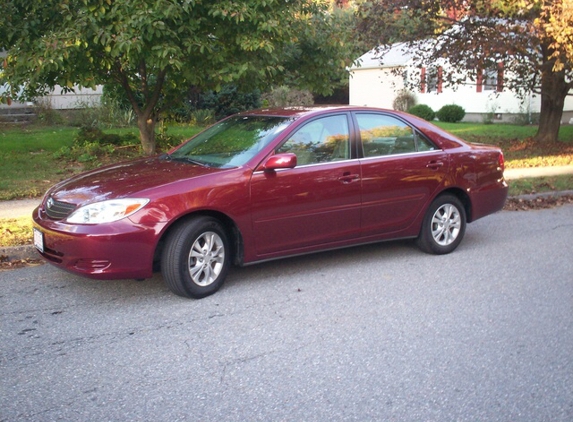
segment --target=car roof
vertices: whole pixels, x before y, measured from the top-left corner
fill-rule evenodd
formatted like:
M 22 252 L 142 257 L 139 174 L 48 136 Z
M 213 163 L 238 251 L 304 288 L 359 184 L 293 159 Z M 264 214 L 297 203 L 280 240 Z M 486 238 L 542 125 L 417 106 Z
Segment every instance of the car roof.
M 443 148 L 455 148 L 464 144 L 463 140 L 448 132 L 423 119 L 405 112 L 374 107 L 364 106 L 340 105 L 321 105 L 317 106 L 299 106 L 279 108 L 266 108 L 253 110 L 240 113 L 237 115 L 248 116 L 269 116 L 291 118 L 296 120 L 305 117 L 310 117 L 334 111 L 353 112 L 361 112 L 370 111 L 384 113 L 402 117 L 436 142 Z
M 316 114 L 333 111 L 363 111 L 367 110 L 391 112 L 396 114 L 396 111 L 392 110 L 387 110 L 379 108 L 358 106 L 340 105 L 320 105 L 318 106 L 297 106 L 278 108 L 263 108 L 244 112 L 239 114 L 244 115 L 277 116 L 278 117 L 292 117 L 296 118 Z

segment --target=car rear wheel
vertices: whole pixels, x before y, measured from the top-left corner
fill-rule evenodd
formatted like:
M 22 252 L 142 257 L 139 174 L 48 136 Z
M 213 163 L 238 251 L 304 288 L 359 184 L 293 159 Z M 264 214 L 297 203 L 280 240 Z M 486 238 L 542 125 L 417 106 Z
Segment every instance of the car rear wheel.
M 216 292 L 223 284 L 230 266 L 230 255 L 228 239 L 224 229 L 216 219 L 203 216 L 194 218 L 176 226 L 167 238 L 161 260 L 162 275 L 168 288 L 174 293 L 180 296 L 192 298 L 201 298 Z
M 427 210 L 417 242 L 418 247 L 425 252 L 433 254 L 446 254 L 455 250 L 462 240 L 465 233 L 466 225 L 466 214 L 462 202 L 456 197 L 449 194 L 444 194 L 435 199 Z

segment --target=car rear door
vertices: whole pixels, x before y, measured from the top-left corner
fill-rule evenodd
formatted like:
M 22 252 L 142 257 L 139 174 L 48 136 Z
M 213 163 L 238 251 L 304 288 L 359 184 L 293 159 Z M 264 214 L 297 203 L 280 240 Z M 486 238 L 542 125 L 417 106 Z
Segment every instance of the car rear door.
M 420 212 L 444 182 L 448 165 L 448 158 L 446 153 L 438 148 L 411 126 L 392 115 L 373 112 L 358 112 L 354 114 L 360 135 L 362 150 L 361 166 L 362 178 L 362 205 L 361 224 L 363 236 L 376 235 L 401 231 L 412 225 L 415 220 L 421 218 Z
M 361 198 L 360 175 L 360 165 L 357 159 L 353 159 L 349 132 L 349 116 L 345 113 L 318 118 L 304 124 L 287 137 L 286 141 L 277 149 L 277 153 L 293 153 L 297 155 L 298 164 L 295 168 L 268 172 L 258 171 L 253 174 L 251 185 L 252 215 L 253 229 L 255 234 L 256 252 L 260 259 L 269 254 L 292 253 L 300 252 L 317 245 L 324 245 L 357 237 L 360 231 L 360 208 Z

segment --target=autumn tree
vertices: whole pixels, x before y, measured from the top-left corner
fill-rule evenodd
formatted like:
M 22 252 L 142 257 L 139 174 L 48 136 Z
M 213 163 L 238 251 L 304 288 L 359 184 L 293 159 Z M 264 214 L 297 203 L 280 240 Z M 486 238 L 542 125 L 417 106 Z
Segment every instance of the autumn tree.
M 504 68 L 504 87 L 524 97 L 529 91 L 541 95 L 540 123 L 535 139 L 539 141 L 553 141 L 557 139 L 566 96 L 573 87 L 573 0 L 441 0 L 437 1 L 415 0 L 378 0 L 360 2 L 358 10 L 359 23 L 358 27 L 359 33 L 372 46 L 381 45 L 383 49 L 395 42 L 406 42 L 409 47 L 418 49 L 421 53 L 414 58 L 415 65 L 424 66 L 446 58 L 453 68 L 448 72 L 444 69 L 443 80 L 453 85 L 465 82 L 465 78 L 460 78 L 459 69 L 464 69 L 471 80 L 476 81 L 480 72 L 496 68 L 500 62 Z
M 329 2 L 320 0 L 153 0 L 0 0 L 0 49 L 7 52 L 0 79 L 9 88 L 3 98 L 31 98 L 43 95 L 57 85 L 68 91 L 78 87 L 94 87 L 100 84 L 121 86 L 136 115 L 143 149 L 148 155 L 155 152 L 155 123 L 162 108 L 168 101 L 180 101 L 180 94 L 192 85 L 206 89 L 217 89 L 228 82 L 245 81 L 253 85 L 264 86 L 283 77 L 284 47 L 295 45 L 302 30 L 309 31 L 304 25 L 312 23 L 312 16 L 329 17 L 324 12 Z M 324 78 L 306 81 L 321 91 L 328 91 Z M 316 58 L 303 56 L 298 64 L 301 68 Z M 338 53 L 332 49 L 326 49 L 336 59 Z

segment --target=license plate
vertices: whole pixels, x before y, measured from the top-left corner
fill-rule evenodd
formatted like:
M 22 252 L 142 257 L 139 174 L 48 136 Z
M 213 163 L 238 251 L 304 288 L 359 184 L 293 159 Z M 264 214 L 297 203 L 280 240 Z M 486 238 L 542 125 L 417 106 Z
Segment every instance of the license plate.
M 33 228 L 34 245 L 39 251 L 43 253 L 44 251 L 44 240 L 43 233 L 39 230 L 35 228 Z

